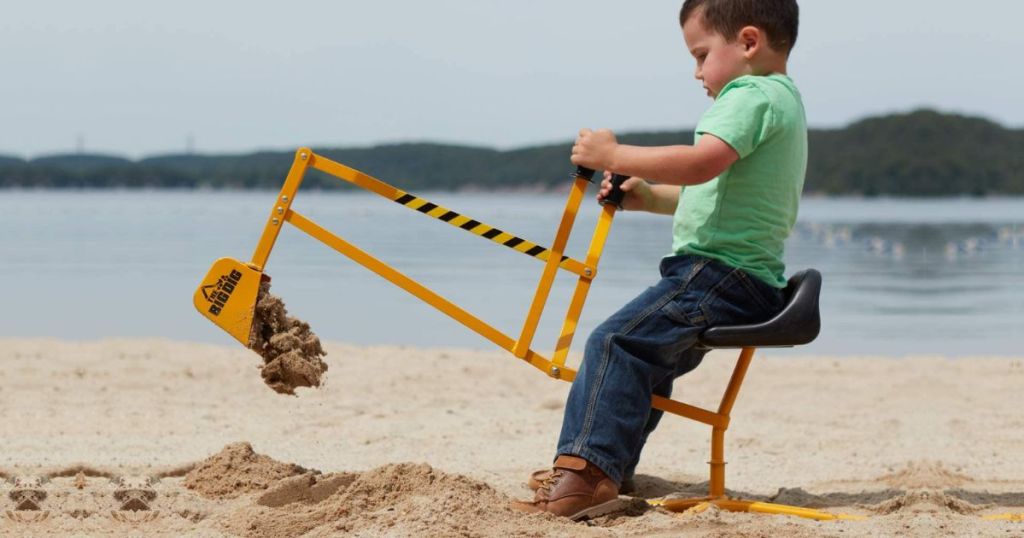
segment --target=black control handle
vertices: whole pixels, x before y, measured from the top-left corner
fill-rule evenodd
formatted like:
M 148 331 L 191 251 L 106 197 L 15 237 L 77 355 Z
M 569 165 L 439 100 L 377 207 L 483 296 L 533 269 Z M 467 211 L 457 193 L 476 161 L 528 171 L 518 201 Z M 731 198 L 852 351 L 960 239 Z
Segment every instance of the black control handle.
M 621 188 L 621 185 L 630 177 L 620 174 L 612 174 L 611 180 L 611 190 L 607 196 L 602 201 L 602 205 L 608 204 L 610 203 L 615 205 L 618 209 L 622 209 L 622 205 L 625 193 Z
M 581 166 L 577 166 L 576 171 L 574 175 L 576 177 L 581 177 L 591 182 L 595 173 L 595 170 Z

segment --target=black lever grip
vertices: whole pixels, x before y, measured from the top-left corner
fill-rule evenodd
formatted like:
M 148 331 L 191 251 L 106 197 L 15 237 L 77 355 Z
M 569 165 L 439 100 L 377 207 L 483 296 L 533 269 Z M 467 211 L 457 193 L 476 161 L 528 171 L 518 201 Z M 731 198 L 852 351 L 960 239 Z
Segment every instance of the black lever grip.
M 581 166 L 577 166 L 574 176 L 578 177 L 582 177 L 588 181 L 592 181 L 592 179 L 595 173 L 595 170 Z
M 621 185 L 630 177 L 618 174 L 613 174 L 610 181 L 612 188 L 608 195 L 602 200 L 602 205 L 610 203 L 615 205 L 618 209 L 622 209 L 622 205 L 625 193 L 621 188 Z

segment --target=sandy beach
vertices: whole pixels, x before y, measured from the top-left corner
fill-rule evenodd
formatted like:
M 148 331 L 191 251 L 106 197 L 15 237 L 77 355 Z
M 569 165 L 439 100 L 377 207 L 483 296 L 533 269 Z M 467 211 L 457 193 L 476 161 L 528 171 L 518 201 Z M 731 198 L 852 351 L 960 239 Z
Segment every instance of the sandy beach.
M 568 384 L 551 380 L 502 351 L 326 345 L 328 369 L 322 388 L 298 390 L 296 396 L 279 395 L 262 383 L 258 355 L 242 348 L 152 340 L 68 341 L 0 339 L 0 439 L 1 535 L 285 536 L 1023 536 L 1024 522 L 988 520 L 983 516 L 1024 513 L 1024 360 L 1015 358 L 863 357 L 786 357 L 783 351 L 755 360 L 736 405 L 727 438 L 727 486 L 733 495 L 866 516 L 863 521 L 826 521 L 718 511 L 676 514 L 646 505 L 642 499 L 701 494 L 706 489 L 709 428 L 668 416 L 652 437 L 638 471 L 638 497 L 624 513 L 581 523 L 510 512 L 509 500 L 531 496 L 524 483 L 529 472 L 550 463 Z M 696 372 L 677 383 L 676 396 L 689 403 L 714 408 L 732 367 L 733 353 L 714 352 Z

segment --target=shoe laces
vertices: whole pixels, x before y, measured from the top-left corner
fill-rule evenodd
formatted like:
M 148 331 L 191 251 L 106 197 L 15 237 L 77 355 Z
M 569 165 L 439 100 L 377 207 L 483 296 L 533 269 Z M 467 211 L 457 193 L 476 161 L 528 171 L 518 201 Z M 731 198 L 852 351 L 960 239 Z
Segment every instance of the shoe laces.
M 555 468 L 557 469 L 553 469 L 552 473 L 542 481 L 538 491 L 542 491 L 546 494 L 551 492 L 549 491 L 556 485 L 563 474 L 563 470 Z

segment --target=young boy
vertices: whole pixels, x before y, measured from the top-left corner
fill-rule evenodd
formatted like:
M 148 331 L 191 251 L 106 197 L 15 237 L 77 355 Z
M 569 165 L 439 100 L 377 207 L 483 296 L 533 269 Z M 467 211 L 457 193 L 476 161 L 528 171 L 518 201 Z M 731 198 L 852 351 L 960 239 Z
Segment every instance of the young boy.
M 783 245 L 794 224 L 806 168 L 807 146 L 806 123 L 800 94 L 786 74 L 788 57 L 798 34 L 797 0 L 686 0 L 679 15 L 687 48 L 697 62 L 695 75 L 714 102 L 698 123 L 694 146 L 644 147 L 620 145 L 610 130 L 581 130 L 573 150 L 572 163 L 606 171 L 598 200 L 610 193 L 609 172 L 626 175 L 624 208 L 673 215 L 673 253 L 660 261 L 661 280 L 601 324 L 587 340 L 582 364 L 568 396 L 554 467 L 531 475 L 536 491 L 534 501 L 515 503 L 518 509 L 530 512 L 545 511 L 575 519 L 597 516 L 614 509 L 620 489 L 627 492 L 643 445 L 662 413 L 651 409 L 652 394 L 669 397 L 674 379 L 698 367 L 706 350 L 695 347 L 699 334 L 709 326 L 754 323 L 771 317 L 784 306 Z

